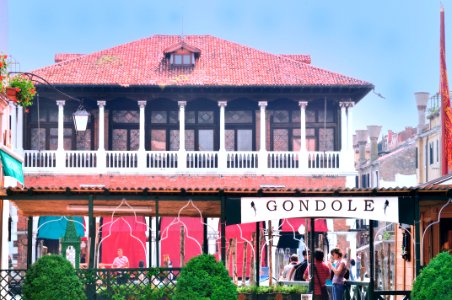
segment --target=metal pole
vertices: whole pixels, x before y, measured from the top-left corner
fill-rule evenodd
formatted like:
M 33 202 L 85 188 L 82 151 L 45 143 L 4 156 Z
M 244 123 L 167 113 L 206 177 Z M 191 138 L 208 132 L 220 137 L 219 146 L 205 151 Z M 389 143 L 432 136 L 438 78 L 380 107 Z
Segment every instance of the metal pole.
M 96 238 L 95 233 L 95 219 L 93 213 L 93 208 L 94 204 L 93 201 L 93 197 L 91 194 L 88 199 L 88 209 L 89 229 L 89 238 L 90 242 L 89 257 L 89 269 L 94 269 L 95 267 L 95 242 Z
M 416 267 L 416 278 L 419 274 L 421 269 L 421 264 L 423 264 L 423 261 L 421 261 L 421 238 L 420 227 L 421 223 L 420 216 L 420 198 L 418 193 L 416 193 L 414 197 L 414 208 L 415 218 L 414 222 L 415 228 L 415 239 L 416 247 L 415 251 Z
M 160 226 L 159 207 L 159 202 L 157 197 L 156 200 L 156 204 L 155 202 L 156 212 L 156 266 L 159 267 L 160 267 Z
M 226 263 L 226 226 L 225 207 L 225 198 L 223 195 L 221 198 L 221 209 L 220 216 L 221 244 L 221 250 L 220 248 L 221 254 L 221 259 L 224 266 Z
M 260 284 L 260 222 L 256 222 L 256 269 L 255 267 L 256 273 L 256 286 L 259 286 Z
M 374 229 L 375 221 L 373 220 L 369 220 L 369 260 L 370 276 L 368 292 L 368 299 L 374 299 L 374 279 L 375 275 L 374 264 Z
M 148 225 L 149 223 L 148 232 L 148 267 L 152 267 L 152 216 L 150 216 L 152 215 L 148 216 L 149 220 Z
M 27 269 L 29 269 L 31 267 L 32 263 L 32 254 L 33 236 L 33 217 L 29 215 L 28 220 L 27 239 Z
M 207 224 L 208 220 L 207 218 L 203 218 L 203 252 L 204 254 L 208 254 L 208 229 Z
M 312 277 L 309 286 L 309 291 L 313 293 L 314 289 L 314 275 L 313 271 L 314 261 L 314 254 L 313 256 L 314 248 L 314 232 L 315 220 L 314 218 L 310 218 L 310 232 L 309 249 L 307 249 L 307 253 L 310 252 L 311 252 L 310 259 L 311 271 Z

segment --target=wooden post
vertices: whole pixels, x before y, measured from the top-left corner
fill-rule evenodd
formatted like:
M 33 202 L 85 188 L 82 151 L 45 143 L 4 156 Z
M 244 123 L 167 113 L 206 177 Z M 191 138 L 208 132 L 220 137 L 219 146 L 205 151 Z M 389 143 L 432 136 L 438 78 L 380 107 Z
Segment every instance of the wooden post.
M 252 234 L 251 241 L 251 245 L 253 245 L 254 249 L 254 251 L 251 251 L 250 256 L 250 273 L 249 280 L 250 286 L 253 286 L 255 283 L 255 253 L 256 249 L 255 242 L 256 233 L 254 231 Z
M 268 237 L 269 241 L 268 252 L 269 270 L 269 286 L 272 286 L 273 284 L 272 280 L 273 278 L 272 273 L 273 275 L 273 261 L 272 257 L 273 243 L 273 238 L 272 240 L 273 235 L 272 228 L 272 223 L 270 219 L 268 222 Z
M 226 268 L 228 271 L 229 272 L 231 271 L 231 267 L 230 260 L 231 262 L 230 255 L 231 255 L 233 239 L 230 239 L 229 241 L 229 245 L 227 249 L 225 258 Z
M 181 268 L 184 267 L 185 253 L 185 230 L 184 226 L 180 226 L 180 266 Z
M 361 252 L 361 261 L 360 276 L 360 280 L 363 281 L 364 279 L 364 273 L 366 272 L 365 261 L 366 257 L 366 253 L 364 252 L 365 251 Z
M 387 289 L 390 290 L 391 288 L 391 283 L 390 285 L 391 279 L 391 255 L 393 255 L 393 253 L 391 253 L 391 246 L 392 245 L 388 244 L 387 259 L 387 265 L 386 270 L 387 268 Z M 395 281 L 394 283 L 394 289 L 398 290 L 395 287 Z M 394 275 L 395 273 L 395 268 L 394 270 Z
M 233 277 L 233 281 L 236 286 L 238 282 L 237 263 L 237 239 L 235 238 L 233 239 L 232 240 L 232 263 Z
M 247 259 L 247 251 L 248 245 L 245 241 L 243 251 L 242 275 L 242 280 L 241 285 L 244 286 L 246 285 L 246 275 L 247 263 L 246 265 Z

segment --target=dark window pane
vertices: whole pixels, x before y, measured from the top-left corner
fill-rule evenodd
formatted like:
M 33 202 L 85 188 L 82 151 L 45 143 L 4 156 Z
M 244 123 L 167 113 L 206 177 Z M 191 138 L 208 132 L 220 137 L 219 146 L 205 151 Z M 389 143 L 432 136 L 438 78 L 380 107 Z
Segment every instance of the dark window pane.
M 170 130 L 170 151 L 178 151 L 180 146 L 179 141 L 179 130 Z
M 214 131 L 212 130 L 200 130 L 198 131 L 199 143 L 199 151 L 213 151 L 213 143 Z
M 289 121 L 289 115 L 288 111 L 276 110 L 273 115 L 273 119 L 275 123 L 288 123 Z
M 319 131 L 319 151 L 334 151 L 334 129 L 332 128 L 320 128 Z
M 117 111 L 113 111 L 112 114 L 113 122 L 116 123 L 134 123 L 138 124 L 139 122 L 139 111 L 132 111 L 121 110 Z
M 252 112 L 250 111 L 226 111 L 225 114 L 225 122 L 228 123 L 252 123 Z
M 90 129 L 86 129 L 86 131 L 82 132 L 77 132 L 76 137 L 76 144 L 77 150 L 91 150 L 91 131 Z
M 151 123 L 158 124 L 166 124 L 167 122 L 167 112 L 165 111 L 155 111 L 151 112 Z
M 310 123 L 316 122 L 315 115 L 315 111 L 311 110 L 306 110 L 306 122 L 312 122 Z
M 137 129 L 131 129 L 130 132 L 130 149 L 128 150 L 135 151 L 139 149 L 139 130 Z
M 166 131 L 164 130 L 151 130 L 151 150 L 154 151 L 166 151 Z
M 273 144 L 274 151 L 288 151 L 288 130 L 286 129 L 276 129 L 274 130 L 273 131 L 273 140 L 274 146 Z
M 193 111 L 186 111 L 186 123 L 193 124 L 196 122 L 195 116 L 195 112 Z
M 319 117 L 318 122 L 334 122 L 334 115 L 333 111 L 329 110 L 326 111 L 326 120 L 325 117 L 325 111 L 323 110 L 319 110 Z
M 300 117 L 301 113 L 300 110 L 295 110 L 293 111 L 292 112 L 292 123 L 300 123 Z
M 169 123 L 173 124 L 177 124 L 178 122 L 178 111 L 170 111 L 169 114 Z
M 234 151 L 235 149 L 235 140 L 234 136 L 235 132 L 234 130 L 225 130 L 225 145 L 226 151 Z
M 201 124 L 213 124 L 214 122 L 214 113 L 211 111 L 199 111 L 198 114 L 198 123 Z
M 240 151 L 252 151 L 252 130 L 244 130 L 240 129 L 238 130 L 237 131 L 237 150 Z
M 114 129 L 112 132 L 112 150 L 117 151 L 126 151 L 127 149 L 127 130 L 125 129 Z
M 46 136 L 46 132 L 44 128 L 39 128 L 41 129 L 36 128 L 32 128 L 31 131 L 31 150 L 45 150 L 45 144 Z
M 195 147 L 194 130 L 185 130 L 185 142 L 186 150 L 189 151 L 194 151 L 195 149 Z

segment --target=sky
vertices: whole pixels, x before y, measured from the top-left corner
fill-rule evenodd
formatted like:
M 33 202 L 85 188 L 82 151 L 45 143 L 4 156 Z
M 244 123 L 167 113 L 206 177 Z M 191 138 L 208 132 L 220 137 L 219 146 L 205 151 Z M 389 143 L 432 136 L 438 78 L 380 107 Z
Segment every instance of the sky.
M 279 1 L 259 0 L 178 0 L 166 1 L 144 0 L 79 0 L 75 1 L 47 0 L 0 0 L 0 52 L 10 54 L 19 65 L 21 71 L 29 71 L 52 64 L 55 53 L 91 53 L 156 34 L 208 34 L 232 41 L 274 54 L 310 54 L 312 59 L 312 65 L 369 82 L 375 86 L 375 93 L 371 92 L 356 105 L 352 115 L 355 129 L 365 129 L 367 125 L 382 125 L 384 134 L 390 129 L 397 132 L 408 126 L 417 126 L 417 114 L 414 92 L 438 93 L 439 84 L 439 22 L 440 2 L 432 0 L 382 0 L 374 1 L 352 0 L 283 0 Z M 446 15 L 446 46 L 447 64 L 452 71 L 452 38 L 452 0 L 442 0 Z M 380 98 L 376 93 L 381 94 L 385 99 Z

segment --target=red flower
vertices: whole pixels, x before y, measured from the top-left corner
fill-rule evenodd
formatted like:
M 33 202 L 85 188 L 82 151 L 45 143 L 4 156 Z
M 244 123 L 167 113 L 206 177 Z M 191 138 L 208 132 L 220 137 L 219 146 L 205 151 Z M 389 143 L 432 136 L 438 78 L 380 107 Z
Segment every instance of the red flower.
M 16 92 L 20 92 L 21 89 L 17 87 L 15 88 Z
M 27 107 L 25 110 L 25 113 L 28 113 L 29 111 L 29 109 Z

